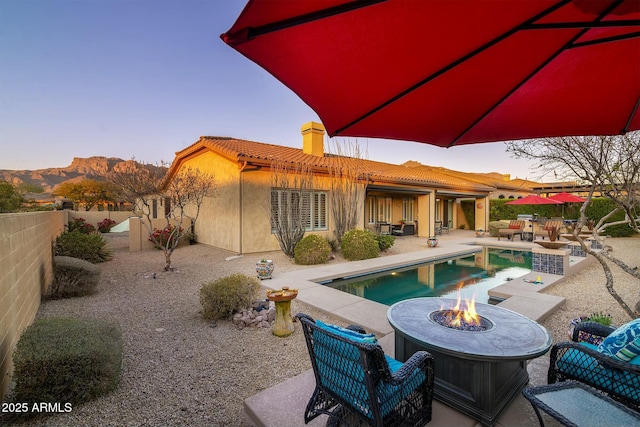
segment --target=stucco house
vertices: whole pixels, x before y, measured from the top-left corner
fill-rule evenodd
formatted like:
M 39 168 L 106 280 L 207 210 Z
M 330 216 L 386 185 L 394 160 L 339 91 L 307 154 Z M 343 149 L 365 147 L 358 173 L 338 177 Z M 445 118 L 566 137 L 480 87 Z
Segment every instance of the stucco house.
M 241 254 L 279 250 L 279 245 L 271 230 L 270 209 L 276 214 L 285 214 L 277 211 L 285 208 L 277 201 L 287 197 L 287 189 L 271 187 L 273 161 L 307 165 L 314 173 L 313 188 L 308 191 L 309 209 L 308 232 L 332 238 L 334 227 L 330 206 L 332 202 L 330 168 L 339 165 L 355 168 L 366 176 L 366 180 L 361 186 L 358 227 L 374 228 L 380 223 L 399 224 L 402 219 L 406 224 L 404 233 L 427 237 L 435 233 L 436 221 L 450 221 L 453 228 L 464 221 L 459 201 L 465 199 L 474 199 L 476 227 L 486 229 L 488 225 L 488 196 L 496 188 L 456 176 L 443 174 L 433 168 L 417 168 L 325 153 L 324 145 L 324 128 L 321 123 L 309 122 L 302 126 L 302 149 L 224 137 L 204 136 L 193 144 L 178 152 L 167 174 L 168 181 L 184 167 L 194 167 L 213 174 L 218 186 L 217 197 L 205 199 L 194 230 L 199 242 Z

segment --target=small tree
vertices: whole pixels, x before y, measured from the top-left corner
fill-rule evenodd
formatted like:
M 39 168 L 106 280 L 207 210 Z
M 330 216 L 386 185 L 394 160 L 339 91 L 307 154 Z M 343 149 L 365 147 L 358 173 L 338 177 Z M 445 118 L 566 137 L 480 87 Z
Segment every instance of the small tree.
M 163 162 L 159 165 L 142 164 L 141 168 L 132 160 L 110 174 L 110 180 L 119 186 L 122 190 L 123 197 L 134 205 L 134 210 L 145 219 L 144 224 L 147 229 L 150 241 L 157 247 L 162 248 L 165 258 L 164 271 L 171 271 L 171 256 L 182 238 L 193 231 L 200 209 L 205 197 L 215 197 L 216 189 L 216 183 L 213 176 L 191 167 L 185 167 L 172 176 L 165 177 L 166 166 Z M 157 234 L 153 228 L 152 221 L 154 215 L 153 208 L 154 200 L 164 199 L 166 210 L 166 226 Z M 194 206 L 194 213 L 188 218 L 186 210 L 190 206 Z
M 71 200 L 75 203 L 84 206 L 85 211 L 89 211 L 96 205 L 100 203 L 111 203 L 116 201 L 118 197 L 118 189 L 111 182 L 103 181 L 99 181 L 91 179 L 85 179 L 78 182 L 68 181 L 61 183 L 55 190 L 53 194 L 67 198 Z
M 508 143 L 507 150 L 516 156 L 536 160 L 542 176 L 552 172 L 556 179 L 572 179 L 584 184 L 588 192 L 586 199 L 580 209 L 580 217 L 574 235 L 585 252 L 594 256 L 602 266 L 605 274 L 607 290 L 631 318 L 640 317 L 640 302 L 633 309 L 618 295 L 614 287 L 612 271 L 606 261 L 608 259 L 630 275 L 640 279 L 640 272 L 612 255 L 611 249 L 601 237 L 607 228 L 616 225 L 627 224 L 636 232 L 640 232 L 640 155 L 640 132 L 633 132 L 625 135 L 613 136 L 589 136 L 550 138 L 541 139 L 533 143 L 529 141 L 520 141 Z M 614 201 L 614 209 L 602 217 L 593 228 L 592 235 L 603 247 L 603 251 L 594 251 L 578 233 L 588 221 L 586 211 L 592 198 L 597 193 Z M 615 221 L 610 219 L 620 212 L 625 212 L 625 220 Z
M 332 162 L 328 168 L 331 185 L 331 206 L 335 237 L 340 243 L 345 232 L 356 227 L 364 192 L 367 176 L 358 166 L 356 159 L 361 159 L 363 154 L 358 144 L 334 142 L 334 149 L 336 156 L 332 158 Z
M 0 213 L 15 212 L 20 208 L 23 199 L 19 191 L 10 183 L 4 180 L 0 180 Z
M 310 216 L 311 192 L 313 185 L 313 172 L 308 165 L 301 163 L 286 163 L 280 160 L 274 160 L 271 165 L 271 177 L 270 220 L 272 230 L 283 252 L 292 259 L 295 255 L 294 249 L 296 245 L 304 236 Z

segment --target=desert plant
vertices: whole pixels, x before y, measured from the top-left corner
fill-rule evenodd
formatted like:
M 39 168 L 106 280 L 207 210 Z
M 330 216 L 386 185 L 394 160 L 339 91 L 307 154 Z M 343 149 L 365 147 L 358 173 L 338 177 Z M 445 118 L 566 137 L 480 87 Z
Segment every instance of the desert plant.
M 348 260 L 360 260 L 373 258 L 377 257 L 380 249 L 378 243 L 375 238 L 373 233 L 367 230 L 359 229 L 352 229 L 344 233 L 341 244 L 343 256 Z
M 122 334 L 118 324 L 97 319 L 55 318 L 45 318 L 37 320 L 27 328 L 20 338 L 13 356 L 15 384 L 14 397 L 17 402 L 59 402 L 75 404 L 93 399 L 115 389 L 119 382 L 122 357 Z
M 98 225 L 98 231 L 102 233 L 108 233 L 112 227 L 116 224 L 116 221 L 112 220 L 108 218 L 106 218 L 96 224 Z
M 593 313 L 585 320 L 587 321 L 599 323 L 605 326 L 611 326 L 612 322 L 612 318 L 610 314 L 606 314 L 602 312 L 595 312 L 597 313 Z
M 83 259 L 93 263 L 100 263 L 111 259 L 113 255 L 113 251 L 109 246 L 108 242 L 101 234 L 97 233 L 86 234 L 79 231 L 73 231 L 71 232 L 64 232 L 56 239 L 54 247 L 54 253 L 58 256 L 66 256 Z
M 297 243 L 294 249 L 294 259 L 296 264 L 309 265 L 321 264 L 327 262 L 331 253 L 331 247 L 325 238 L 315 234 L 305 236 L 301 241 Z
M 202 306 L 202 315 L 205 320 L 214 320 L 227 318 L 237 311 L 250 306 L 253 301 L 256 300 L 260 285 L 259 281 L 255 278 L 247 276 L 243 274 L 234 274 L 219 279 L 213 282 L 203 284 L 200 290 L 200 302 Z
M 87 295 L 93 293 L 99 281 L 101 270 L 95 265 L 88 261 L 82 259 L 64 256 L 55 256 L 53 265 L 54 267 L 54 278 L 50 289 L 46 296 L 48 298 L 63 298 Z
M 395 241 L 395 237 L 391 235 L 377 234 L 375 234 L 374 237 L 378 244 L 379 249 L 380 251 L 384 251 L 390 248 L 394 245 Z
M 67 231 L 72 232 L 77 231 L 85 234 L 89 234 L 95 232 L 96 230 L 94 226 L 86 222 L 85 218 L 78 218 L 74 217 L 67 225 Z

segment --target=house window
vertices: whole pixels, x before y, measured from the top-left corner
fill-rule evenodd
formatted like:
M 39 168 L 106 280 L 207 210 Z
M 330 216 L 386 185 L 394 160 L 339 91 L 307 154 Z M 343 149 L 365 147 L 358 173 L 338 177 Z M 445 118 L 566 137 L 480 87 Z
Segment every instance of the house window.
M 292 225 L 295 218 L 301 218 L 306 231 L 321 230 L 328 230 L 327 220 L 328 216 L 327 193 L 314 191 L 302 192 L 294 190 L 288 190 L 272 189 L 271 194 L 271 211 L 272 231 L 275 231 L 277 224 L 288 225 Z
M 403 219 L 408 222 L 413 222 L 414 220 L 414 198 L 403 198 L 402 215 Z
M 377 212 L 378 222 L 385 223 L 390 223 L 392 219 L 392 198 L 385 198 L 381 197 L 377 198 L 378 204 L 378 210 Z
M 368 224 L 374 224 L 377 222 L 376 219 L 376 203 L 377 201 L 375 197 L 371 197 L 369 198 L 368 199 L 368 204 L 367 220 Z

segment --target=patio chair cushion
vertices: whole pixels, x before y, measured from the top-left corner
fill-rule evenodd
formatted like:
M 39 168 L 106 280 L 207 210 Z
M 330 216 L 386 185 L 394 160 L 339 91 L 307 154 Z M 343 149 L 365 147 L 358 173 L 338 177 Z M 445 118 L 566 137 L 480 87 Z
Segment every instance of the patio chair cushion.
M 318 354 L 318 367 L 323 373 L 323 377 L 333 379 L 332 387 L 337 394 L 354 405 L 365 416 L 372 418 L 373 414 L 368 401 L 368 394 L 364 380 L 365 372 L 362 370 L 359 351 L 357 347 L 344 342 L 340 343 L 333 343 L 333 351 L 337 351 L 345 357 L 350 362 L 337 367 L 331 366 L 325 358 L 324 351 Z M 396 406 L 425 381 L 425 374 L 417 368 L 408 379 L 401 384 L 395 385 L 382 381 L 376 381 L 376 393 L 380 407 L 380 411 L 383 417 L 390 413 Z M 316 325 L 354 343 L 376 344 L 377 341 L 374 334 L 362 334 L 336 325 L 328 324 L 316 319 Z M 386 355 L 384 355 L 392 374 L 401 368 L 404 364 Z M 317 334 L 313 335 L 319 346 L 328 345 L 328 337 Z M 356 382 L 353 381 L 354 376 L 360 379 Z
M 316 325 L 322 328 L 330 331 L 342 337 L 353 341 L 372 344 L 377 344 L 377 337 L 373 334 L 362 334 L 353 330 L 341 327 L 337 325 L 329 324 L 325 323 L 320 320 L 316 320 Z
M 639 355 L 640 355 L 640 319 L 636 319 L 621 326 L 615 330 L 608 336 L 607 336 L 599 346 L 598 351 L 602 353 L 616 358 L 623 361 L 627 362 Z
M 633 400 L 637 399 L 638 393 L 637 389 L 638 381 L 638 376 L 630 372 L 610 368 L 600 363 L 593 357 L 576 349 L 569 349 L 557 362 L 558 367 L 564 372 L 572 376 L 583 380 L 603 390 L 608 390 Z M 582 342 L 578 344 L 597 351 L 599 347 L 588 343 Z M 634 365 L 640 365 L 640 357 L 636 357 L 628 363 Z
M 516 224 L 514 224 L 510 223 L 508 227 L 510 229 L 515 229 L 517 230 L 521 228 L 520 225 Z

